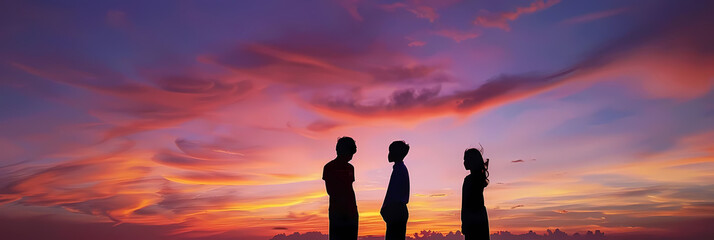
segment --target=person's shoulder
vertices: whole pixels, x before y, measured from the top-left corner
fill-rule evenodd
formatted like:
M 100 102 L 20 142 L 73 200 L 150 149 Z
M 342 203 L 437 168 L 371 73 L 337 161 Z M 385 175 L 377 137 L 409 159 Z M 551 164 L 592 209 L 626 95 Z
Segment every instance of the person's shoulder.
M 325 164 L 325 165 L 323 168 L 323 175 L 322 179 L 325 180 L 327 180 L 332 174 L 335 170 L 335 165 L 334 160 L 332 160 Z
M 333 171 L 340 166 L 338 166 L 338 163 L 334 160 L 332 160 L 325 164 L 323 171 Z
M 326 163 L 324 167 L 325 169 L 337 167 L 335 166 L 338 164 L 335 160 L 331 160 L 327 163 Z

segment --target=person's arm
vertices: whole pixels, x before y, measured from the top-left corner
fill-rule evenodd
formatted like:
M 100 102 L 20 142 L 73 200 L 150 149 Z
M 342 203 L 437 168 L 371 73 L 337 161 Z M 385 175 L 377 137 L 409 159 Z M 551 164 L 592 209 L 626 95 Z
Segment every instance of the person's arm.
M 462 206 L 461 217 L 463 225 L 470 225 L 472 222 L 473 202 L 472 195 L 473 188 L 472 184 L 471 179 L 467 177 L 464 181 L 462 192 Z
M 333 185 L 332 181 L 330 181 L 330 172 L 328 172 L 327 167 L 326 165 L 323 169 L 323 174 L 322 178 L 325 182 L 326 192 L 327 190 L 328 195 L 332 195 L 332 189 L 333 189 L 332 185 Z
M 389 180 L 387 189 L 383 203 L 383 206 L 388 204 L 394 202 L 394 197 L 395 193 L 394 193 L 396 186 L 395 187 L 396 181 L 395 176 L 395 172 L 394 169 L 390 175 L 390 179 Z
M 408 204 L 409 200 L 410 191 L 410 187 L 409 174 L 407 169 L 405 165 L 402 165 L 400 171 L 400 175 L 399 177 L 400 181 L 399 185 L 400 187 L 399 202 L 403 204 Z

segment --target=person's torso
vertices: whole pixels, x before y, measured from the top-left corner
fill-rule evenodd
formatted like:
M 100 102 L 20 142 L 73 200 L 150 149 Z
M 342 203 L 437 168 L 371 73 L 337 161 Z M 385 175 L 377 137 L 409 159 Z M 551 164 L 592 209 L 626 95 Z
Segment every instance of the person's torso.
M 391 204 L 395 204 L 406 205 L 409 200 L 409 194 L 410 190 L 409 181 L 408 170 L 403 162 L 399 162 L 394 164 L 390 180 L 384 202 L 383 201 L 383 206 Z
M 462 208 L 467 209 L 480 209 L 480 207 L 484 206 L 484 195 L 483 193 L 484 189 L 484 185 L 483 180 L 471 175 L 469 175 L 464 179 L 464 183 L 462 193 Z
M 356 204 L 355 195 L 352 184 L 355 180 L 354 175 L 354 169 L 352 165 L 346 162 L 341 162 L 333 160 L 324 167 L 323 178 L 326 182 L 326 184 L 330 184 L 333 192 L 328 192 L 329 195 L 330 211 L 337 210 L 351 211 L 356 210 Z

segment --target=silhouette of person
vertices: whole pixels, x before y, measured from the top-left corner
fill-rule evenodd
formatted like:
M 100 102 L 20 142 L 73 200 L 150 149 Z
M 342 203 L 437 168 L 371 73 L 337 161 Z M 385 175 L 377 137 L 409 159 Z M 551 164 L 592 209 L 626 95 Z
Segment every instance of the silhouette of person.
M 393 169 L 384 201 L 380 212 L 385 222 L 387 227 L 385 236 L 385 240 L 404 240 L 406 235 L 406 227 L 409 215 L 407 207 L 409 200 L 410 187 L 408 171 L 403 161 L 409 150 L 410 146 L 403 141 L 395 141 L 390 144 L 388 158 L 388 162 L 394 162 Z
M 349 163 L 356 151 L 356 145 L 354 140 L 349 137 L 343 137 L 337 140 L 336 149 L 337 157 L 324 166 L 322 178 L 325 182 L 326 189 L 329 196 L 329 240 L 356 240 L 358 235 L 358 212 L 356 204 L 355 195 L 352 184 L 355 180 L 354 173 L 354 167 Z
M 462 208 L 461 212 L 462 228 L 462 232 L 465 236 L 465 240 L 488 240 L 490 237 L 487 212 L 484 203 L 484 197 L 483 193 L 484 189 L 489 183 L 488 176 L 489 176 L 488 169 L 489 158 L 484 161 L 480 151 L 474 148 L 470 148 L 465 151 L 464 156 L 464 167 L 471 172 L 464 180 L 462 192 Z

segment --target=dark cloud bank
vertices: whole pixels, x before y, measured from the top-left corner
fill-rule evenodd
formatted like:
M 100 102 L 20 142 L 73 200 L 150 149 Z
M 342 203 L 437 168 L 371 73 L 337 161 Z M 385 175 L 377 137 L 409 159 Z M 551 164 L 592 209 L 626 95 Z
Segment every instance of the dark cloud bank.
M 584 234 L 577 233 L 570 235 L 557 229 L 553 231 L 549 229 L 542 235 L 531 231 L 525 234 L 513 234 L 507 231 L 503 231 L 491 234 L 491 239 L 494 240 L 602 240 L 607 239 L 604 233 L 598 230 L 594 232 L 590 231 Z M 445 234 L 438 232 L 424 230 L 409 236 L 406 239 L 417 240 L 463 240 L 464 238 L 460 231 L 452 232 Z M 296 232 L 290 235 L 284 234 L 275 235 L 271 240 L 327 240 L 329 235 L 318 232 L 309 232 L 302 234 Z M 383 239 L 383 236 L 366 236 L 359 239 L 362 240 L 372 240 Z

